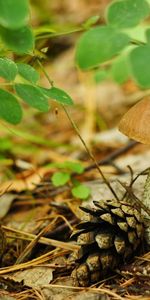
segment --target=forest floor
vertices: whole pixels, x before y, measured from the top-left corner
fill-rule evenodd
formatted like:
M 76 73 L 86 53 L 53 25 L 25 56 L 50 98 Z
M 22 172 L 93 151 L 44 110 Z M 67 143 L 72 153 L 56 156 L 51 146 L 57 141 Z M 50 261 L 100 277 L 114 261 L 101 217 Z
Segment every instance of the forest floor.
M 0 218 L 1 222 L 0 233 L 0 257 L 1 261 L 0 276 L 0 299 L 14 299 L 21 300 L 26 299 L 57 300 L 72 299 L 95 300 L 99 299 L 106 300 L 113 299 L 150 300 L 150 252 L 144 250 L 129 263 L 120 266 L 97 283 L 86 288 L 74 286 L 73 280 L 70 276 L 74 266 L 68 262 L 67 257 L 79 247 L 76 243 L 69 240 L 71 234 L 82 217 L 79 205 L 86 205 L 94 200 L 113 199 L 114 197 L 102 179 L 94 163 L 82 144 L 76 131 L 72 126 L 65 111 L 56 103 L 52 103 L 50 112 L 44 115 L 25 106 L 23 122 L 15 127 L 0 122 Z M 146 170 L 149 166 L 150 156 L 150 147 L 131 141 L 117 130 L 118 122 L 125 111 L 137 101 L 141 93 L 132 82 L 127 82 L 122 88 L 112 82 L 106 82 L 99 84 L 94 83 L 90 72 L 83 73 L 75 67 L 74 58 L 75 44 L 79 34 L 51 39 L 49 60 L 45 65 L 46 70 L 56 85 L 69 93 L 74 101 L 74 106 L 66 109 L 77 126 L 82 137 L 97 161 L 103 173 L 112 185 L 120 200 L 125 192 L 119 181 L 130 185 L 132 179 L 141 173 L 138 179 L 133 186 L 133 192 L 138 198 L 142 199 Z M 81 199 L 72 194 L 73 183 L 77 181 L 86 185 L 91 190 L 88 199 Z M 52 179 L 54 174 L 61 170 L 70 174 L 72 181 L 58 187 L 54 185 Z M 63 162 L 75 162 L 84 167 L 84 171 L 80 173 L 63 168 Z M 65 5 L 66 16 L 73 14 L 80 9 L 77 5 L 73 7 Z M 91 13 L 89 8 L 84 12 L 80 19 L 86 19 Z M 45 77 L 41 74 L 41 83 L 48 87 Z M 98 6 L 97 1 L 93 3 L 93 15 L 96 11 Z M 59 14 L 60 4 L 58 0 L 58 7 L 53 7 Z M 102 10 L 106 4 L 106 1 L 102 1 Z M 83 21 L 77 18 L 77 22 Z

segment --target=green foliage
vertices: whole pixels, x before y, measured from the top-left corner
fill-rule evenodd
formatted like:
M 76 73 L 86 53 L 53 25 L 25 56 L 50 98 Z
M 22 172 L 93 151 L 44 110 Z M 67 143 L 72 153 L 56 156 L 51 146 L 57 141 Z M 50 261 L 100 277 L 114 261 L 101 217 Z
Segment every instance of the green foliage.
M 88 29 L 93 25 L 97 23 L 97 22 L 100 18 L 100 16 L 96 15 L 91 17 L 82 25 L 85 29 Z
M 129 76 L 129 70 L 128 66 L 127 57 L 126 55 L 121 55 L 114 60 L 110 69 L 110 77 L 117 82 L 117 83 L 122 84 L 128 80 Z
M 12 60 L 5 58 L 7 59 L 0 58 L 0 76 L 5 79 L 9 81 L 10 81 L 14 80 L 18 72 L 18 70 L 16 65 Z
M 90 190 L 88 187 L 74 179 L 72 175 L 72 172 L 77 174 L 81 174 L 84 172 L 84 168 L 81 163 L 77 162 L 68 161 L 61 163 L 53 163 L 49 166 L 54 167 L 55 167 L 61 170 L 62 171 L 57 171 L 52 175 L 51 179 L 54 186 L 62 186 L 68 183 L 71 188 L 71 192 L 74 197 L 81 199 L 86 199 L 88 198 L 90 194 Z
M 64 91 L 53 86 L 49 90 L 38 86 L 38 82 L 41 77 L 34 67 L 24 63 L 17 63 L 5 57 L 0 57 L 0 77 L 7 81 L 0 84 L 6 89 L 2 89 L 0 93 L 0 118 L 12 124 L 16 124 L 20 122 L 22 117 L 22 110 L 18 101 L 18 100 L 22 100 L 32 107 L 37 109 L 42 112 L 48 112 L 50 106 L 49 99 L 55 100 L 65 105 L 73 104 L 71 97 Z M 28 0 L 0 0 L 0 32 L 1 46 L 2 48 L 0 53 L 4 55 L 5 54 L 12 52 L 13 57 L 15 53 L 21 56 L 25 55 L 30 55 L 34 56 L 35 41 L 32 29 L 28 26 L 30 6 Z M 16 96 L 9 92 L 10 88 L 12 92 L 17 94 Z M 26 57 L 24 61 L 26 61 L 27 56 Z
M 82 164 L 78 162 L 67 161 L 63 163 L 65 168 L 69 169 L 69 170 L 78 174 L 82 174 L 84 172 L 84 168 Z
M 82 184 L 77 185 L 76 187 L 72 188 L 72 195 L 77 198 L 83 199 L 83 200 L 87 199 L 90 193 L 90 189 L 86 186 Z
M 119 56 L 115 59 L 113 61 L 111 65 L 112 66 L 107 69 L 101 69 L 95 72 L 94 78 L 96 83 L 99 83 L 106 80 L 111 80 L 109 79 L 116 81 L 118 84 L 122 84 L 128 80 L 130 71 L 129 68 L 127 60 L 127 55 L 124 54 Z
M 45 38 L 48 33 L 49 37 L 77 31 L 86 30 L 82 35 L 77 45 L 76 54 L 76 62 L 79 67 L 84 70 L 97 68 L 94 75 L 96 83 L 108 79 L 112 79 L 121 84 L 131 78 L 142 88 L 150 88 L 149 61 L 150 26 L 149 23 L 145 23 L 145 19 L 150 16 L 150 0 L 114 0 L 108 6 L 105 13 L 106 20 L 106 24 L 101 26 L 95 26 L 100 16 L 92 16 L 79 27 L 66 29 L 61 32 L 59 26 L 50 27 L 50 25 L 33 30 L 38 38 Z M 49 109 L 49 99 L 54 100 L 64 105 L 71 105 L 73 102 L 70 96 L 64 91 L 54 86 L 48 89 L 38 86 L 39 74 L 34 67 L 24 63 L 16 63 L 5 57 L 0 57 L 0 76 L 8 82 L 4 83 L 0 94 L 1 108 L 0 117 L 13 124 L 17 124 L 21 120 L 22 112 L 19 102 L 21 99 L 29 105 L 37 109 L 42 112 L 47 112 Z M 25 55 L 30 55 L 34 56 L 35 51 L 35 40 L 32 29 L 28 24 L 30 16 L 30 4 L 28 0 L 0 0 L 0 22 L 1 54 L 8 53 L 16 54 L 20 56 Z M 7 85 L 11 85 L 11 91 L 18 95 L 10 93 L 10 89 L 7 90 Z M 12 106 L 10 99 L 13 99 Z M 126 50 L 130 47 L 130 51 Z
M 60 169 L 65 169 L 69 171 L 74 172 L 78 174 L 82 174 L 84 172 L 84 168 L 82 164 L 78 162 L 68 161 L 64 161 L 66 162 L 57 163 L 59 162 L 55 163 L 52 163 L 51 165 L 52 167 L 56 167 Z
M 61 103 L 61 104 L 72 105 L 73 103 L 73 102 L 70 96 L 64 91 L 58 88 L 54 87 L 53 87 L 50 89 L 43 88 L 43 92 L 50 98 L 55 100 Z
M 99 69 L 95 71 L 94 77 L 96 82 L 100 82 L 107 79 L 112 79 L 121 84 L 125 82 L 129 79 L 133 79 L 141 88 L 150 88 L 150 69 L 149 65 L 150 49 L 149 45 L 150 41 L 150 26 L 149 22 L 145 23 L 145 19 L 150 16 L 150 0 L 117 0 L 112 2 L 108 6 L 105 13 L 106 19 L 106 26 L 96 26 L 82 34 L 77 45 L 76 54 L 76 60 L 77 64 L 81 69 L 85 70 L 99 67 Z
M 95 72 L 94 77 L 96 83 L 99 83 L 105 80 L 109 77 L 109 75 L 107 71 L 108 70 L 102 70 L 104 69 L 100 70 L 99 70 Z
M 16 84 L 15 87 L 15 89 L 19 97 L 25 101 L 26 103 L 35 108 L 43 112 L 47 112 L 49 110 L 49 106 L 47 97 L 42 93 L 41 89 L 35 86 L 26 84 Z
M 9 50 L 13 51 L 19 54 L 23 54 L 28 53 L 33 51 L 34 45 L 34 39 L 33 34 L 31 28 L 28 27 L 29 13 L 29 4 L 28 0 L 0 0 L 0 35 L 5 47 Z
M 146 39 L 148 44 L 150 44 L 150 28 L 146 30 Z
M 128 45 L 129 41 L 129 39 L 127 35 L 123 33 L 119 32 L 115 29 L 110 27 L 104 26 L 98 26 L 93 29 L 91 29 L 84 33 L 80 39 L 78 43 L 76 54 L 76 60 L 79 66 L 83 69 L 88 69 L 92 67 L 94 67 L 112 58 L 113 56 L 118 54 L 124 47 Z
M 0 34 L 3 41 L 8 48 L 9 49 L 14 52 L 20 54 L 25 54 L 33 51 L 34 45 L 34 40 L 32 30 L 27 26 L 14 30 L 9 29 L 5 28 L 0 28 Z
M 0 147 L 0 151 L 1 153 L 4 152 L 5 154 L 6 151 L 10 151 L 12 149 L 13 145 L 13 144 L 10 139 L 11 138 L 5 137 L 1 137 Z
M 116 0 L 118 1 L 113 1 L 108 7 L 106 13 L 106 19 L 108 23 L 109 24 L 119 28 L 133 27 L 137 25 L 150 14 L 150 8 L 148 4 L 145 0 L 120 0 Z
M 54 186 L 56 186 L 56 187 L 65 185 L 70 179 L 70 174 L 63 172 L 55 172 L 52 177 L 51 179 Z
M 12 94 L 4 90 L 0 89 L 0 117 L 6 121 L 12 124 L 18 124 L 20 121 L 22 117 L 22 111 L 20 106 L 15 96 Z
M 150 53 L 150 45 L 146 45 L 144 46 L 140 46 L 136 48 L 130 53 L 129 57 L 130 65 L 132 76 L 140 87 L 145 88 L 150 88 L 150 67 L 149 63 Z
M 25 79 L 33 84 L 36 84 L 38 81 L 40 77 L 39 73 L 32 67 L 30 65 L 23 63 L 18 63 L 17 66 L 19 75 L 20 75 Z
M 29 17 L 29 5 L 28 0 L 0 0 L 0 23 L 2 26 L 12 30 L 20 28 L 26 25 L 28 21 Z
M 9 99 L 5 100 L 10 103 L 9 104 L 5 102 L 4 93 L 4 89 L 0 96 L 0 101 L 2 101 L 0 117 L 13 124 L 17 124 L 21 121 L 22 113 L 20 106 L 17 101 L 21 99 L 25 102 L 32 107 L 37 109 L 42 112 L 48 112 L 50 107 L 49 99 L 55 100 L 63 104 L 72 104 L 73 102 L 70 96 L 64 91 L 54 87 L 50 89 L 46 89 L 38 86 L 39 74 L 34 68 L 27 64 L 23 63 L 16 63 L 9 59 L 5 58 L 0 58 L 0 76 L 9 82 L 6 84 L 10 84 L 14 88 L 14 92 L 16 92 L 18 100 L 13 95 L 7 92 Z M 13 105 L 11 105 L 10 100 L 10 94 L 13 99 Z M 18 111 L 18 118 L 16 115 Z
M 109 72 L 108 74 L 107 70 L 103 69 L 99 69 L 101 70 L 96 71 L 94 75 L 95 82 L 98 83 L 99 83 L 108 79 L 109 77 Z

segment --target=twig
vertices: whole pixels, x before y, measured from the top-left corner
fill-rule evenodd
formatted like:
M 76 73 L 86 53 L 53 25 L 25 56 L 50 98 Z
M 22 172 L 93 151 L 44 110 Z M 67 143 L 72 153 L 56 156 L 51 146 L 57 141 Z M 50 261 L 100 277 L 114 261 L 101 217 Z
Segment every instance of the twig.
M 115 299 L 124 300 L 124 298 L 123 298 L 112 290 L 110 290 L 106 288 L 100 288 L 84 287 L 76 287 L 61 285 L 50 284 L 48 285 L 44 285 L 41 287 L 42 289 L 45 288 L 54 288 L 59 289 L 57 288 L 69 289 L 73 291 L 73 290 L 76 291 L 82 291 L 86 292 L 86 291 L 90 292 L 101 293 L 109 295 L 115 298 Z
M 5 274 L 13 272 L 18 270 L 30 268 L 49 261 L 52 257 L 53 258 L 60 256 L 60 252 L 55 253 L 56 251 L 56 249 L 53 250 L 44 254 L 39 257 L 33 259 L 27 262 L 16 265 L 6 267 L 2 268 L 0 268 L 0 276 Z M 65 250 L 63 251 L 61 251 L 61 255 L 66 255 L 67 253 L 67 251 Z
M 100 165 L 106 165 L 110 163 L 110 161 L 115 159 L 119 156 L 120 156 L 128 151 L 134 147 L 139 143 L 135 141 L 133 141 L 131 140 L 128 144 L 122 147 L 121 148 L 114 151 L 109 155 L 105 157 L 105 158 L 98 161 L 96 162 Z M 91 166 L 86 167 L 84 171 L 86 172 L 90 171 L 96 167 L 95 163 L 93 164 L 89 165 Z
M 38 242 L 46 245 L 50 245 L 56 247 L 58 247 L 64 249 L 73 251 L 81 249 L 80 248 L 80 246 L 73 244 L 72 244 L 65 242 L 58 241 L 56 240 L 43 237 L 40 237 L 38 241 Z M 20 238 L 20 239 L 25 237 L 26 239 L 31 241 L 38 237 L 36 235 L 22 231 L 13 229 L 6 226 L 2 226 L 2 230 L 3 229 L 7 232 L 11 232 L 15 234 L 16 234 L 16 238 Z
M 118 180 L 118 181 L 123 188 L 124 186 L 124 188 L 129 195 L 131 197 L 135 204 L 138 204 L 140 207 L 141 208 L 150 216 L 150 209 L 145 205 L 144 204 L 139 198 L 135 195 L 134 194 L 132 191 L 132 190 L 130 186 L 129 187 L 124 183 L 123 183 Z

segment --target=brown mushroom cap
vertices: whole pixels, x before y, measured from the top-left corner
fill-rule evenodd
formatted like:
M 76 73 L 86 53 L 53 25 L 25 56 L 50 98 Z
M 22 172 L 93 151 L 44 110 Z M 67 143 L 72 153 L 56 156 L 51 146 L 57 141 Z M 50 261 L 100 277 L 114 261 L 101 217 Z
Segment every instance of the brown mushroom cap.
M 124 115 L 119 124 L 119 130 L 130 138 L 140 142 L 146 144 L 150 145 L 150 99 L 143 99 L 135 105 Z

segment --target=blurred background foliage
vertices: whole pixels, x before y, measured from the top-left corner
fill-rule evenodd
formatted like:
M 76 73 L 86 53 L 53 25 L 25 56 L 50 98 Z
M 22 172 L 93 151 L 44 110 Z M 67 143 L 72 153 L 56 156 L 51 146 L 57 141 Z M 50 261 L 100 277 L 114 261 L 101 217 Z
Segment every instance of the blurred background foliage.
M 93 1 L 81 0 L 72 1 L 68 0 L 60 0 L 54 1 L 44 0 L 31 0 L 31 15 L 30 22 L 33 27 L 36 38 L 36 49 L 41 51 L 37 54 L 44 59 L 44 66 L 50 77 L 56 85 L 66 91 L 71 96 L 75 103 L 74 107 L 69 108 L 70 113 L 78 126 L 87 143 L 92 147 L 97 159 L 102 158 L 104 154 L 103 150 L 105 149 L 105 154 L 123 143 L 118 137 L 118 143 L 114 142 L 107 142 L 107 146 L 101 146 L 99 139 L 99 133 L 108 129 L 114 128 L 125 111 L 136 102 L 138 97 L 141 97 L 139 88 L 130 80 L 121 86 L 120 85 L 107 79 L 100 83 L 99 77 L 105 78 L 105 70 L 103 73 L 83 72 L 79 70 L 75 63 L 75 48 L 81 33 L 89 26 L 88 19 L 94 16 L 96 17 L 89 22 L 96 22 L 96 26 L 104 24 L 104 12 L 106 7 L 112 0 L 95 0 Z M 32 166 L 40 166 L 55 161 L 60 161 L 66 158 L 82 160 L 86 162 L 88 156 L 83 150 L 80 143 L 76 137 L 61 107 L 58 103 L 52 103 L 50 112 L 43 114 L 24 104 L 25 107 L 23 121 L 17 126 L 8 125 L 0 120 L 0 150 L 1 182 L 8 178 L 13 178 L 16 171 L 21 169 L 17 159 L 25 160 Z M 41 75 L 41 84 L 49 88 L 47 80 L 39 69 L 37 68 Z M 31 58 L 27 56 L 22 61 L 31 63 Z M 20 62 L 22 59 L 14 54 L 14 58 Z

